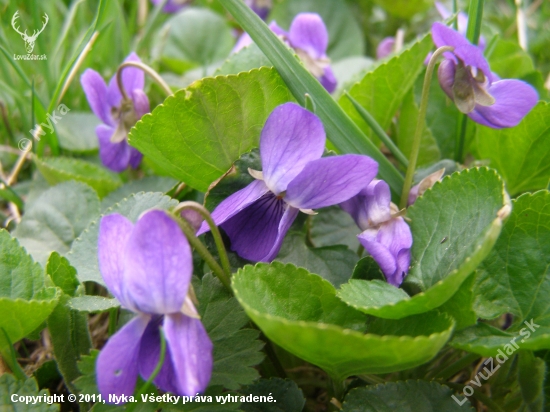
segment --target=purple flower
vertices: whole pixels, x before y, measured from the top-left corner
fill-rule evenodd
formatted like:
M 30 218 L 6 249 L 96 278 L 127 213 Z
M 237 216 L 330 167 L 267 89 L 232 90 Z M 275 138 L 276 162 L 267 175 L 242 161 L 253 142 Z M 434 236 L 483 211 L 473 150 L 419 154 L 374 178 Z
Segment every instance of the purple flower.
M 455 103 L 458 109 L 476 122 L 496 129 L 516 126 L 529 111 L 536 105 L 538 98 L 537 92 L 527 83 L 513 79 L 500 80 L 497 75 L 491 72 L 488 63 L 485 59 L 480 48 L 471 44 L 462 35 L 440 23 L 435 22 L 432 27 L 432 38 L 437 47 L 448 46 L 454 47 L 454 52 L 445 53 L 445 60 L 439 65 L 438 76 L 441 87 L 445 92 Z
M 116 80 L 116 75 L 112 78 L 107 86 L 100 74 L 91 69 L 86 69 L 81 78 L 81 83 L 92 111 L 104 123 L 95 128 L 99 141 L 99 152 L 102 163 L 108 168 L 116 172 L 123 172 L 129 165 L 136 169 L 141 162 L 142 154 L 136 149 L 130 146 L 127 141 L 128 132 L 141 117 L 150 111 L 149 102 L 147 97 L 143 90 L 144 86 L 144 74 L 139 68 L 127 67 L 122 74 L 122 82 L 129 99 L 123 99 Z M 141 60 L 135 53 L 131 53 L 124 62 Z
M 300 13 L 294 19 L 291 24 L 289 31 L 287 32 L 281 28 L 274 22 L 269 25 L 270 29 L 277 35 L 283 39 L 288 45 L 294 49 L 307 69 L 317 78 L 330 94 L 336 89 L 337 81 L 330 66 L 330 61 L 326 54 L 328 46 L 328 31 L 322 19 L 318 14 L 312 13 Z M 252 43 L 252 40 L 247 33 L 243 33 L 234 48 L 233 53 Z
M 191 0 L 168 0 L 163 9 L 164 13 L 175 13 L 184 8 L 189 4 Z M 156 6 L 157 6 L 162 3 L 162 0 L 151 0 L 152 3 Z
M 445 172 L 445 168 L 443 168 L 429 175 L 424 178 L 416 185 L 411 188 L 409 194 L 408 199 L 408 203 L 407 201 L 408 206 L 412 205 L 416 200 L 417 198 L 421 196 L 437 182 L 441 180 Z
M 367 156 L 357 155 L 345 155 L 320 158 L 324 151 L 326 137 L 322 123 L 315 115 L 292 102 L 276 107 L 267 120 L 261 134 L 260 145 L 260 154 L 263 171 L 249 171 L 257 179 L 246 187 L 230 196 L 218 205 L 212 214 L 214 221 L 229 235 L 232 249 L 244 258 L 254 261 L 272 261 L 279 251 L 284 237 L 300 210 L 311 214 L 313 209 L 320 208 L 340 203 L 355 195 L 376 176 L 378 164 Z M 208 232 L 208 226 L 204 222 L 198 234 Z
M 121 214 L 112 214 L 101 218 L 99 233 L 98 256 L 100 271 L 107 287 L 126 309 L 133 311 L 137 315 L 108 340 L 97 360 L 97 378 L 99 390 L 106 398 L 108 394 L 133 395 L 138 373 L 146 380 L 150 377 L 159 360 L 160 348 L 160 326 L 164 332 L 167 344 L 166 356 L 162 367 L 154 382 L 160 389 L 180 395 L 190 396 L 205 390 L 210 379 L 213 364 L 212 355 L 212 344 L 188 295 L 192 273 L 192 256 L 190 246 L 175 221 L 163 211 L 153 210 L 142 215 L 135 225 Z
M 265 20 L 272 6 L 272 0 L 245 0 L 245 2 L 261 19 Z
M 373 180 L 367 187 L 362 190 L 354 197 L 340 204 L 341 208 L 352 216 L 356 223 L 363 232 L 358 237 L 359 241 L 380 267 L 388 282 L 397 287 L 401 284 L 409 268 L 411 258 L 410 249 L 412 245 L 412 236 L 409 226 L 402 217 L 395 215 L 397 208 L 391 201 L 390 189 L 386 182 L 379 180 Z
M 458 31 L 462 36 L 466 37 L 468 21 L 468 17 L 466 13 L 460 11 L 457 16 L 457 27 Z M 448 19 L 453 15 L 443 4 L 439 2 L 435 2 L 435 5 L 439 13 L 443 19 Z M 486 46 L 486 41 L 484 36 L 480 36 L 479 41 L 478 47 L 484 50 Z
M 376 50 L 376 58 L 379 60 L 384 58 L 392 53 L 394 49 L 395 41 L 395 37 L 385 37 L 379 44 Z

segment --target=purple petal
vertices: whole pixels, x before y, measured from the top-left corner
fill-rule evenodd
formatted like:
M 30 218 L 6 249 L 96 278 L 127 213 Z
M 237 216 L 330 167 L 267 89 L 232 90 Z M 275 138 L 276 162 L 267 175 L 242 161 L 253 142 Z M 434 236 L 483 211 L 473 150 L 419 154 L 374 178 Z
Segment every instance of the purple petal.
M 385 37 L 379 44 L 376 50 L 376 58 L 379 60 L 389 55 L 393 52 L 393 50 L 395 43 L 395 38 L 393 37 Z
M 231 52 L 233 54 L 238 52 L 242 49 L 254 43 L 252 39 L 248 33 L 244 32 L 238 39 L 234 47 Z
M 136 150 L 129 146 L 126 140 L 116 143 L 111 142 L 111 138 L 115 130 L 115 129 L 105 125 L 100 125 L 96 128 L 96 132 L 99 142 L 99 152 L 101 160 L 104 166 L 115 172 L 122 172 L 127 168 L 130 161 L 131 151 L 130 149 Z
M 445 53 L 445 57 L 449 59 L 454 59 L 452 55 L 453 54 L 461 60 L 463 61 L 466 66 L 475 67 L 483 71 L 483 72 L 487 78 L 491 78 L 491 72 L 488 64 L 483 55 L 482 49 L 469 43 L 469 41 L 462 35 L 456 31 L 436 21 L 432 26 L 432 37 L 434 42 L 438 48 L 444 46 L 450 46 L 455 47 L 453 53 Z
M 185 299 L 193 270 L 191 249 L 186 238 L 174 219 L 168 216 L 167 212 L 159 210 L 152 210 L 142 215 L 137 222 L 125 248 L 124 254 L 125 280 L 127 284 L 128 296 L 139 310 L 145 313 L 156 314 L 163 314 L 179 312 Z
M 453 92 L 452 88 L 454 83 L 456 68 L 456 63 L 452 60 L 445 60 L 440 63 L 438 70 L 438 78 L 440 85 L 443 90 L 452 101 L 453 99 Z
M 516 126 L 538 102 L 538 94 L 533 87 L 526 83 L 518 80 L 509 79 L 495 82 L 489 87 L 488 91 L 495 99 L 495 103 L 491 106 L 485 106 L 476 105 L 475 110 L 467 115 L 476 122 L 496 129 Z
M 270 7 L 265 1 L 251 0 L 245 0 L 245 2 L 262 20 L 266 20 L 265 19 L 269 13 L 270 9 Z
M 145 77 L 144 73 L 141 69 L 133 67 L 124 67 L 122 74 L 122 82 L 125 90 L 129 97 L 135 89 L 143 90 L 145 82 Z M 122 99 L 121 93 L 119 89 L 115 74 L 110 80 L 108 88 L 108 100 L 112 107 L 118 107 Z M 136 53 L 132 52 L 123 62 L 141 62 Z
M 160 357 L 160 333 L 159 329 L 164 318 L 158 315 L 149 323 L 143 335 L 139 356 L 139 368 L 140 374 L 144 380 L 148 380 L 158 364 Z M 160 371 L 154 380 L 155 385 L 164 391 L 173 393 L 177 393 L 178 389 L 176 381 L 176 374 L 172 360 L 170 349 L 167 345 L 164 361 Z
M 197 393 L 204 392 L 208 385 L 211 376 L 213 365 L 213 345 L 201 321 L 179 313 L 166 316 L 164 322 L 164 329 L 167 341 L 167 345 L 170 350 L 172 360 L 177 379 L 178 395 L 193 396 Z
M 140 89 L 135 89 L 131 91 L 130 96 L 132 100 L 134 105 L 134 109 L 136 116 L 138 120 L 144 115 L 150 112 L 150 106 L 149 101 L 146 94 Z
M 285 201 L 292 206 L 299 209 L 315 209 L 341 203 L 356 195 L 362 189 L 376 176 L 378 169 L 378 164 L 372 159 L 366 156 L 349 154 L 340 156 L 327 157 L 309 162 L 298 176 L 288 184 Z
M 367 187 L 360 191 L 357 195 L 342 203 L 340 203 L 340 207 L 345 211 L 350 214 L 360 229 L 365 230 L 373 226 L 377 225 L 390 219 L 391 215 L 390 202 L 391 204 L 391 194 L 390 189 L 386 182 L 379 180 L 373 180 Z
M 279 226 L 287 206 L 283 200 L 278 198 L 272 193 L 266 193 L 264 196 L 254 202 L 221 225 L 222 229 L 226 232 L 231 241 L 231 249 L 237 252 L 243 258 L 253 261 L 265 261 L 276 243 L 279 233 Z
M 138 316 L 131 320 L 109 339 L 99 354 L 96 367 L 98 388 L 103 397 L 108 400 L 110 394 L 119 396 L 124 395 L 129 396 L 133 394 L 138 374 L 139 356 L 141 342 L 141 338 L 150 319 L 150 316 Z
M 328 45 L 328 31 L 321 17 L 315 13 L 301 13 L 296 16 L 291 24 L 289 31 L 289 42 L 292 47 L 302 49 L 315 59 L 319 59 L 325 55 Z
M 288 205 L 279 224 L 277 237 L 269 253 L 262 261 L 269 262 L 276 258 L 280 250 L 285 236 L 287 232 L 296 218 L 299 212 L 299 210 Z
M 102 77 L 95 71 L 91 69 L 87 69 L 81 77 L 81 83 L 91 109 L 96 116 L 104 123 L 114 127 L 115 123 L 111 115 L 111 105 L 109 104 L 108 97 L 107 87 Z
M 142 160 L 143 156 L 143 154 L 136 149 L 128 145 L 130 154 L 129 164 L 133 169 L 137 169 L 139 166 Z
M 122 255 L 123 250 L 130 236 L 134 226 L 130 220 L 119 214 L 113 214 L 102 217 L 99 227 L 98 246 L 98 254 L 99 268 L 104 281 L 111 294 L 119 300 L 123 306 L 129 309 L 133 309 L 125 297 L 124 266 Z
M 324 69 L 324 74 L 319 80 L 320 82 L 323 86 L 329 93 L 333 93 L 335 91 L 337 84 L 337 80 L 330 66 L 329 66 Z
M 269 25 L 270 30 L 278 36 L 286 38 L 289 36 L 289 33 L 280 27 L 276 22 L 277 21 L 272 21 Z
M 182 9 L 183 8 L 188 6 L 189 5 L 185 3 L 181 3 L 181 1 L 168 0 L 166 4 L 163 9 L 163 12 L 168 13 L 175 13 Z M 161 0 L 151 0 L 152 3 L 156 6 L 157 6 L 163 1 Z
M 217 226 L 219 226 L 229 219 L 237 214 L 268 192 L 269 190 L 263 181 L 260 180 L 256 180 L 244 188 L 233 194 L 220 203 L 212 213 L 211 216 Z M 197 233 L 197 236 L 205 233 L 210 230 L 207 223 L 203 221 L 202 225 Z
M 286 190 L 288 185 L 302 170 L 308 162 L 320 158 L 324 150 L 326 137 L 323 125 L 317 116 L 294 103 L 286 103 L 275 108 L 268 118 L 261 133 L 260 146 L 260 152 L 262 163 L 264 181 L 271 191 L 277 195 Z
M 447 19 L 447 18 L 451 17 L 452 13 L 441 3 L 436 1 L 435 4 L 435 6 L 438 12 L 443 19 Z
M 379 229 L 368 229 L 358 236 L 360 242 L 379 265 L 387 280 L 391 284 L 398 287 L 402 282 L 405 275 L 408 272 L 410 263 L 410 249 L 412 245 L 412 235 L 409 227 L 402 217 L 389 219 L 390 220 L 380 225 Z

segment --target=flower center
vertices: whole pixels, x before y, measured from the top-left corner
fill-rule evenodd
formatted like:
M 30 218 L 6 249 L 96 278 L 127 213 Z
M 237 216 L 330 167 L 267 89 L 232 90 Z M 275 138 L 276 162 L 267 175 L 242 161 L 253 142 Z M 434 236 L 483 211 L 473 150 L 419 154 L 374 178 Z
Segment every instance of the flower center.
M 487 106 L 492 106 L 495 102 L 494 97 L 490 95 L 487 89 L 489 83 L 483 72 L 474 67 L 469 66 L 465 66 L 463 62 L 459 60 L 456 68 L 453 87 L 452 86 L 454 100 L 457 107 L 462 113 L 469 113 L 473 111 L 476 105 Z
M 296 48 L 295 50 L 298 55 L 308 71 L 318 78 L 323 76 L 325 70 L 330 64 L 330 59 L 326 58 L 315 59 L 302 49 Z
M 134 126 L 138 119 L 134 109 L 133 102 L 128 99 L 123 99 L 120 106 L 112 109 L 112 114 L 113 118 L 117 121 L 117 127 L 111 139 L 111 143 L 120 143 L 126 139 L 129 131 Z

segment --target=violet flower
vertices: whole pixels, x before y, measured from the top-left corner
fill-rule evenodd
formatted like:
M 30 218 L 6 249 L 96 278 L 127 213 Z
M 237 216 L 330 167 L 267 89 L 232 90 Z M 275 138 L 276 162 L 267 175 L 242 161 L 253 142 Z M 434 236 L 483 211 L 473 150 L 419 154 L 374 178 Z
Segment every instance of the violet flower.
M 315 13 L 301 13 L 296 16 L 292 22 L 288 32 L 279 27 L 276 22 L 272 22 L 269 27 L 273 32 L 284 40 L 288 45 L 294 49 L 309 72 L 317 78 L 330 94 L 336 89 L 337 81 L 330 66 L 330 61 L 326 53 L 328 46 L 328 31 L 321 17 Z M 246 46 L 250 45 L 253 41 L 247 33 L 243 33 L 237 42 L 233 50 L 233 54 Z
M 160 326 L 164 330 L 167 345 L 164 363 L 154 382 L 160 389 L 180 395 L 191 396 L 206 389 L 210 378 L 213 364 L 212 353 L 213 346 L 188 295 L 192 273 L 192 253 L 187 240 L 174 220 L 161 210 L 152 210 L 142 215 L 135 225 L 121 214 L 112 214 L 101 218 L 99 231 L 98 254 L 100 271 L 109 290 L 120 302 L 122 306 L 137 315 L 108 340 L 97 359 L 97 378 L 99 390 L 106 399 L 108 394 L 131 396 L 139 373 L 145 381 L 150 377 L 159 360 L 160 348 Z
M 247 260 L 269 262 L 275 258 L 280 249 L 284 236 L 300 211 L 311 214 L 313 209 L 320 208 L 340 203 L 355 195 L 376 176 L 378 164 L 367 156 L 352 154 L 322 158 L 326 140 L 324 128 L 317 116 L 293 103 L 287 103 L 275 108 L 267 120 L 261 134 L 260 145 L 260 154 L 263 172 L 250 170 L 251 175 L 257 179 L 246 187 L 230 196 L 219 204 L 212 214 L 215 223 L 223 229 L 231 240 L 231 248 Z M 209 230 L 207 224 L 203 222 L 199 235 Z
M 99 152 L 102 163 L 108 168 L 116 172 L 123 172 L 129 165 L 133 168 L 138 168 L 143 155 L 136 149 L 130 146 L 127 141 L 128 132 L 141 117 L 150 111 L 149 101 L 143 90 L 144 86 L 144 74 L 139 68 L 129 67 L 122 72 L 122 81 L 129 100 L 123 99 L 116 80 L 116 75 L 112 78 L 107 86 L 100 74 L 91 69 L 87 69 L 81 77 L 81 83 L 92 111 L 104 123 L 96 127 L 96 133 L 99 140 Z M 124 61 L 141 61 L 135 53 L 131 53 Z
M 247 4 L 261 19 L 265 20 L 271 9 L 272 5 L 272 0 L 245 0 L 245 4 Z
M 377 47 L 376 52 L 376 59 L 380 60 L 391 54 L 393 52 L 395 44 L 395 37 L 391 36 L 383 39 L 382 40 Z
M 388 282 L 397 287 L 401 284 L 409 269 L 411 257 L 410 249 L 412 245 L 412 236 L 409 226 L 402 217 L 396 216 L 397 208 L 391 201 L 390 189 L 387 183 L 381 180 L 373 180 L 367 187 L 360 191 L 358 195 L 340 204 L 341 208 L 352 216 L 356 223 L 363 232 L 358 237 L 359 241 L 380 267 Z
M 466 37 L 468 22 L 468 15 L 462 11 L 457 14 L 457 30 L 462 36 Z M 439 13 L 444 20 L 448 19 L 453 15 L 443 4 L 439 2 L 435 2 L 435 5 Z M 479 38 L 478 47 L 484 50 L 486 46 L 486 41 L 482 34 Z
M 168 13 L 175 13 L 188 6 L 191 1 L 192 0 L 168 0 L 163 8 L 163 12 Z M 157 6 L 162 3 L 163 0 L 151 0 L 152 4 L 156 6 Z
M 432 38 L 437 47 L 452 46 L 455 51 L 444 53 L 445 59 L 439 66 L 438 76 L 441 87 L 445 92 L 455 103 L 458 109 L 476 122 L 496 129 L 516 126 L 523 118 L 537 103 L 538 95 L 534 88 L 522 81 L 513 79 L 500 80 L 497 75 L 491 72 L 480 48 L 471 44 L 467 39 L 457 32 L 440 23 L 435 22 L 432 27 Z

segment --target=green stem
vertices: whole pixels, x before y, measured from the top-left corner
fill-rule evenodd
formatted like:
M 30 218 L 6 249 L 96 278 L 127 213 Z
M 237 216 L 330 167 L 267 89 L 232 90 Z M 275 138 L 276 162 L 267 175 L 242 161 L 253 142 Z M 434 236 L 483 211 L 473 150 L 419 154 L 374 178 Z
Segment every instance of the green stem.
M 114 308 L 109 311 L 109 315 L 108 334 L 109 336 L 113 336 L 115 334 L 118 315 L 118 308 Z
M 405 156 L 386 133 L 370 113 L 363 107 L 346 91 L 345 94 L 352 104 L 358 113 L 385 145 L 392 153 L 395 157 L 405 168 L 408 167 L 409 162 Z
M 480 358 L 480 355 L 474 353 L 470 353 L 463 357 L 441 371 L 435 374 L 435 379 L 441 379 L 446 380 L 457 374 L 460 371 L 471 364 L 471 363 Z
M 468 23 L 466 37 L 472 44 L 477 45 L 480 37 L 482 17 L 483 15 L 484 0 L 471 0 L 469 5 L 468 16 Z
M 402 192 L 400 206 L 401 210 L 407 206 L 408 196 L 411 188 L 419 152 L 422 134 L 424 127 L 428 101 L 429 91 L 434 69 L 438 59 L 443 53 L 453 51 L 455 48 L 448 46 L 444 46 L 437 49 L 432 56 L 427 67 L 423 85 L 422 94 L 419 111 L 417 123 L 410 156 Z
M 472 388 L 474 392 L 472 397 L 478 400 L 486 406 L 488 406 L 492 412 L 505 412 L 505 410 L 501 408 L 501 406 L 496 403 L 489 397 L 478 390 Z M 458 391 L 462 391 L 466 385 L 454 383 L 446 382 L 440 382 L 440 383 Z
M 330 386 L 329 387 L 329 396 L 332 400 L 332 397 L 336 399 L 340 402 L 342 402 L 346 392 L 346 386 L 345 381 L 329 377 L 328 382 Z
M 457 0 L 453 0 L 452 5 L 452 14 L 456 16 L 457 13 L 459 12 L 458 7 Z M 455 17 L 453 20 L 453 26 L 454 30 L 458 31 L 458 18 Z
M 228 291 L 232 293 L 232 291 L 229 279 L 220 265 L 216 261 L 205 246 L 203 244 L 195 235 L 195 231 L 187 221 L 180 217 L 176 217 L 176 220 L 191 245 L 208 265 L 212 271 L 227 289 Z
M 161 14 L 162 10 L 168 2 L 168 0 L 162 0 L 154 9 L 150 15 L 147 24 L 143 30 L 135 39 L 132 46 L 132 50 L 138 51 L 138 47 L 140 46 L 142 41 L 150 38 L 150 33 L 157 19 Z
M 151 77 L 163 90 L 167 95 L 167 96 L 171 96 L 173 93 L 169 86 L 155 70 L 148 66 L 143 63 L 135 61 L 129 61 L 121 64 L 118 69 L 116 75 L 117 83 L 122 95 L 124 99 L 128 99 L 128 96 L 124 88 L 122 80 L 122 74 L 123 70 L 127 67 L 133 67 L 138 68 Z
M 183 201 L 173 211 L 173 213 L 178 214 L 184 210 L 190 209 L 200 214 L 204 218 L 208 225 L 213 236 L 218 252 L 221 264 L 227 277 L 229 278 L 231 274 L 231 268 L 228 257 L 219 229 L 215 223 L 207 209 L 199 203 L 191 201 Z
M 370 384 L 375 384 L 373 385 L 380 384 L 384 384 L 387 382 L 386 381 L 379 377 L 375 375 L 370 374 L 368 375 L 358 375 L 359 378 L 366 382 Z
M 141 399 L 141 395 L 145 394 L 160 371 L 164 363 L 166 352 L 166 339 L 162 328 L 160 328 L 159 331 L 161 343 L 159 360 L 154 370 L 148 379 L 142 387 L 136 396 L 136 399 Z M 131 404 L 127 407 L 127 411 L 129 412 L 133 411 L 137 404 Z
M 464 113 L 459 113 L 457 123 L 457 131 L 455 153 L 455 161 L 462 164 L 464 150 L 466 133 L 467 129 L 468 122 L 468 118 Z

